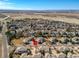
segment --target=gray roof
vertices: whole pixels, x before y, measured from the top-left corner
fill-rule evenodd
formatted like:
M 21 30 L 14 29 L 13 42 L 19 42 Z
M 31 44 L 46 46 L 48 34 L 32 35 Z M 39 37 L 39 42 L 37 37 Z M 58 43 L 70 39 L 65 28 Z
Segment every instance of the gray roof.
M 65 58 L 66 56 L 66 54 L 62 53 L 63 54 L 59 54 L 58 57 L 59 58 Z
M 21 47 L 17 47 L 15 51 L 15 53 L 18 53 L 23 51 L 27 51 L 27 49 L 23 46 L 19 46 Z

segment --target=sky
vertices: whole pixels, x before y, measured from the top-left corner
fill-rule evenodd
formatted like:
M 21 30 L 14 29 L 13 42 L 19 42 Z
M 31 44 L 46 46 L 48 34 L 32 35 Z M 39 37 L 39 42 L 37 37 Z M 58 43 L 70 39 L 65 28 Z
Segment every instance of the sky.
M 79 0 L 0 0 L 0 9 L 7 9 L 20 10 L 79 10 Z

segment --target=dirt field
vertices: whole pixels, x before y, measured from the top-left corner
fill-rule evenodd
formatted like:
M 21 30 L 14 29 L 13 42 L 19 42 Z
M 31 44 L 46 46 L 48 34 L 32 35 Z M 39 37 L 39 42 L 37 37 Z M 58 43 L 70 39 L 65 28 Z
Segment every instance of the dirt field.
M 79 24 L 79 14 L 74 14 L 76 13 L 72 14 L 74 13 L 36 13 L 32 14 L 20 13 L 19 14 L 15 13 L 5 13 L 5 15 L 9 15 L 11 18 L 16 19 L 31 18 L 36 18 L 41 19 L 39 18 L 45 19 L 57 21 L 67 22 L 68 23 L 72 23 Z
M 19 39 L 13 39 L 12 42 L 15 46 L 19 46 L 22 45 L 23 41 L 23 39 L 21 38 Z

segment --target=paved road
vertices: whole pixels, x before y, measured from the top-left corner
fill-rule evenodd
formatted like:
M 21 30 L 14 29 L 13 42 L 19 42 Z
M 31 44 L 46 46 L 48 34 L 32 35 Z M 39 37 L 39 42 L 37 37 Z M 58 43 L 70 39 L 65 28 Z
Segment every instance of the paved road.
M 4 22 L 2 30 L 3 39 L 2 42 L 2 57 L 4 58 L 8 58 L 9 57 L 8 54 L 8 47 L 7 36 L 6 37 L 5 33 L 7 29 L 7 24 L 5 20 L 9 17 L 7 17 L 3 19 L 2 22 Z

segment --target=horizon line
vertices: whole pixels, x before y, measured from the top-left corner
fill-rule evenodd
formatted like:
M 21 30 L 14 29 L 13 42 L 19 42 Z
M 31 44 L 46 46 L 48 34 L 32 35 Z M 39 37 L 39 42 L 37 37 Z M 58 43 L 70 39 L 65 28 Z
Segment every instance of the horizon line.
M 79 9 L 41 9 L 43 10 L 37 9 L 28 9 L 31 10 L 42 11 L 44 10 L 45 12 L 45 10 L 50 11 L 54 10 L 52 11 L 58 10 L 56 11 L 61 10 L 71 10 L 71 11 L 75 10 L 79 10 Z M 27 9 L 0 9 L 1 10 L 29 10 Z

